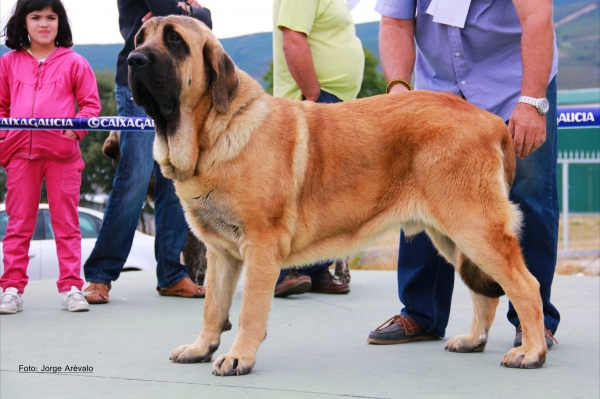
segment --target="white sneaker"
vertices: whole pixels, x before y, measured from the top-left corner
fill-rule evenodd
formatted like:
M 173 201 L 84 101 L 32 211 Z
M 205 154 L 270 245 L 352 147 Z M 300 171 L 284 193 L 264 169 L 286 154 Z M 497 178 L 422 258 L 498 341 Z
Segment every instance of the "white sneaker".
M 76 287 L 72 286 L 70 291 L 62 293 L 61 307 L 63 310 L 67 310 L 71 312 L 89 311 L 89 305 L 84 296 L 82 292 Z
M 23 302 L 22 299 L 21 294 L 18 294 L 18 290 L 14 287 L 10 287 L 0 296 L 0 314 L 13 314 L 22 311 Z

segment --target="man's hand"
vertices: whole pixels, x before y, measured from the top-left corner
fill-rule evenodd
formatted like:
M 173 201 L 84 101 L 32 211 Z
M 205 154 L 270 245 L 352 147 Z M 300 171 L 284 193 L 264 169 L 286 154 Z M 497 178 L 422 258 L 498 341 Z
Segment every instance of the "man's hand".
M 186 11 L 187 11 L 186 7 L 186 3 L 192 7 L 198 8 L 202 8 L 201 4 L 194 0 L 186 0 L 185 2 L 181 1 L 182 2 L 178 2 L 178 6 Z M 150 10 L 142 19 L 143 24 L 145 22 L 154 16 L 154 14 Z
M 540 114 L 533 106 L 526 104 L 518 103 L 513 112 L 510 118 L 508 127 L 514 142 L 515 148 L 515 155 L 522 159 L 537 150 L 546 140 L 546 117 Z
M 76 135 L 74 131 L 70 130 L 65 130 L 63 133 L 64 136 L 74 139 L 78 140 L 78 136 Z
M 143 24 L 144 23 L 153 17 L 155 15 L 151 12 L 153 11 L 149 11 L 142 19 Z

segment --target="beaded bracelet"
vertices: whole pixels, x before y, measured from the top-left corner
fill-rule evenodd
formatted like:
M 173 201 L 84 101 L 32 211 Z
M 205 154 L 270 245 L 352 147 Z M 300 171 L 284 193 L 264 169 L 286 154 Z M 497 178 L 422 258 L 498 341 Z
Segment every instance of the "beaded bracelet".
M 414 90 L 413 89 L 413 88 L 409 82 L 403 79 L 398 78 L 391 80 L 387 85 L 386 89 L 386 93 L 389 93 L 392 86 L 399 83 L 403 85 L 410 91 Z

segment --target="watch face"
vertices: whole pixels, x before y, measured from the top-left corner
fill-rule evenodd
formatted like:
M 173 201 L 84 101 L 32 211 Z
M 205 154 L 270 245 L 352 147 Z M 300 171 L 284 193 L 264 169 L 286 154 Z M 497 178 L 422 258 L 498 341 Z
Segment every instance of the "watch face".
M 541 113 L 545 114 L 548 112 L 549 108 L 549 102 L 546 98 L 542 98 L 544 99 L 541 99 L 538 105 L 538 109 L 539 109 Z

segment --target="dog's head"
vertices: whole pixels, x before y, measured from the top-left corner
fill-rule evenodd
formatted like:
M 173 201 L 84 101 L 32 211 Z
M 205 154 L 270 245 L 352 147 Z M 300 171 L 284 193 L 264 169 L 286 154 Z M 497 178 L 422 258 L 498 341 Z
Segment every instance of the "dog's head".
M 193 173 L 198 157 L 198 131 L 211 109 L 221 114 L 228 112 L 237 91 L 238 81 L 234 64 L 210 30 L 201 22 L 189 17 L 170 16 L 153 18 L 146 22 L 137 34 L 135 40 L 135 48 L 128 57 L 129 73 L 129 83 L 135 102 L 143 106 L 148 114 L 155 121 L 156 135 L 154 147 L 154 157 L 162 166 L 168 177 L 180 179 L 188 177 Z

